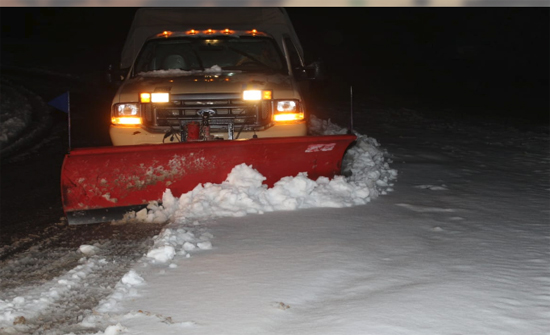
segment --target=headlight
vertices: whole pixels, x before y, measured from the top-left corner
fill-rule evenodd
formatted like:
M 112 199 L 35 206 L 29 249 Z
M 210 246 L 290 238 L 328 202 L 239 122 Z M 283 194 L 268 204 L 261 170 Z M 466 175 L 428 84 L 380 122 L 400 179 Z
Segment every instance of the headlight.
M 261 100 L 261 91 L 259 90 L 247 90 L 243 92 L 243 100 L 249 100 L 247 101 L 254 100 Z
M 154 93 L 142 92 L 144 93 L 140 93 L 140 102 L 143 103 L 152 103 L 150 102 L 157 103 L 165 103 L 170 101 L 169 93 L 165 92 L 160 92 Z
M 140 102 L 143 103 L 150 103 L 151 101 L 151 94 L 149 93 L 140 93 Z
M 277 112 L 296 112 L 297 108 L 297 103 L 294 101 L 278 101 L 277 104 Z
M 273 120 L 278 122 L 293 121 L 299 121 L 304 120 L 304 113 L 300 107 L 299 102 L 292 100 L 280 100 L 282 101 L 277 101 L 276 105 L 276 109 L 273 115 Z
M 304 114 L 302 113 L 279 113 L 274 115 L 274 121 L 282 122 L 287 121 L 300 121 L 304 119 Z
M 116 104 L 113 106 L 111 123 L 117 125 L 136 125 L 141 124 L 141 120 L 140 105 L 137 103 L 125 103 L 121 104 Z
M 270 90 L 247 90 L 243 91 L 243 100 L 248 101 L 270 100 L 272 99 L 272 91 Z
M 151 99 L 153 103 L 162 103 L 169 102 L 169 93 L 152 93 Z

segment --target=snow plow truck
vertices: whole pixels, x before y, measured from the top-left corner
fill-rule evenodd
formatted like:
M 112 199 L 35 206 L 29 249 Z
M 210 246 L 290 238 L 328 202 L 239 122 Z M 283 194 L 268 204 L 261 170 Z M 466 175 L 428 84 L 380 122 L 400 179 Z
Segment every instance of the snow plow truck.
M 266 177 L 265 183 L 270 186 L 285 176 L 295 176 L 300 172 L 307 172 L 310 178 L 339 175 L 344 152 L 355 139 L 354 135 L 308 136 L 307 129 L 309 110 L 304 99 L 309 84 L 320 72 L 317 64 L 305 66 L 302 48 L 286 11 L 280 8 L 145 8 L 137 10 L 122 52 L 120 69 L 128 69 L 112 102 L 110 135 L 113 147 L 75 148 L 66 155 L 62 169 L 61 184 L 63 205 L 69 224 L 97 223 L 120 219 L 125 212 L 141 210 L 152 201 L 160 202 L 163 192 L 169 188 L 176 195 L 184 193 L 203 183 L 222 183 L 235 166 L 244 163 L 253 167 Z

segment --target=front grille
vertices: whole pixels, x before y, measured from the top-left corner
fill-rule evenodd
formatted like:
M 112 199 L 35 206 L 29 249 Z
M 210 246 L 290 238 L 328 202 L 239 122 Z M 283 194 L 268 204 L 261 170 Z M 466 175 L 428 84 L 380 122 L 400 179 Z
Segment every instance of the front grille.
M 164 104 L 153 104 L 146 112 L 146 122 L 153 127 L 160 127 L 179 126 L 183 123 L 191 122 L 195 121 L 200 122 L 202 118 L 198 113 L 202 110 L 209 112 L 214 112 L 209 119 L 212 128 L 227 128 L 228 124 L 252 126 L 262 126 L 269 123 L 269 115 L 270 105 L 266 103 L 253 103 L 247 102 L 233 95 L 228 97 L 221 96 L 209 96 L 204 94 L 195 96 L 191 95 L 173 95 L 171 102 Z

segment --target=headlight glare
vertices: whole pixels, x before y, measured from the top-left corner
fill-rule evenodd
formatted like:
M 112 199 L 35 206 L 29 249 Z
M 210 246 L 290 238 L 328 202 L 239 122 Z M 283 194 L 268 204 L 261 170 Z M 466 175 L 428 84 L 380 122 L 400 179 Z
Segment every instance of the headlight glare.
M 259 90 L 246 90 L 244 91 L 243 92 L 243 100 L 250 101 L 257 101 L 261 100 L 262 96 L 262 92 Z
M 141 124 L 141 118 L 139 117 L 112 117 L 112 123 L 116 125 L 137 125 Z
M 279 113 L 274 115 L 274 121 L 280 122 L 291 121 L 299 121 L 304 120 L 304 114 L 302 113 Z
M 169 102 L 169 93 L 164 92 L 162 93 L 152 93 L 151 100 L 154 103 L 164 103 Z
M 299 102 L 295 100 L 281 100 L 276 102 L 275 111 L 273 114 L 273 120 L 277 122 L 302 121 L 305 119 L 304 111 L 303 111 Z
M 151 101 L 151 94 L 149 93 L 143 92 L 145 93 L 140 93 L 140 102 L 143 103 L 150 103 Z
M 121 104 L 115 104 L 113 107 L 111 122 L 115 125 L 138 125 L 142 123 L 141 119 L 140 110 L 140 105 L 137 103 L 123 103 Z
M 291 112 L 296 112 L 297 110 L 297 103 L 294 101 L 278 101 L 277 104 L 277 111 L 280 112 L 288 113 Z
M 113 116 L 134 116 L 139 114 L 139 105 L 137 104 L 132 103 L 128 103 L 126 104 L 119 104 L 115 105 L 114 113 L 115 115 Z

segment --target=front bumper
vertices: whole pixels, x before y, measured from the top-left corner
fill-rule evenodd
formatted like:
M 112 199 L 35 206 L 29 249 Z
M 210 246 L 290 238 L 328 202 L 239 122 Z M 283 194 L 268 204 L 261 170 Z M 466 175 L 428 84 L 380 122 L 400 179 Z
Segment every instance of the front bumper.
M 151 132 L 139 126 L 119 126 L 111 125 L 109 130 L 112 144 L 116 146 L 129 145 L 154 144 L 172 143 L 169 137 L 165 139 L 165 133 Z M 247 139 L 251 138 L 255 135 L 260 138 L 284 137 L 303 136 L 307 136 L 307 124 L 306 121 L 287 123 L 281 123 L 260 131 L 242 131 L 237 139 Z M 213 132 L 209 132 L 216 137 L 226 139 L 228 136 L 227 132 Z M 238 131 L 238 127 L 236 127 L 234 135 L 237 136 Z

